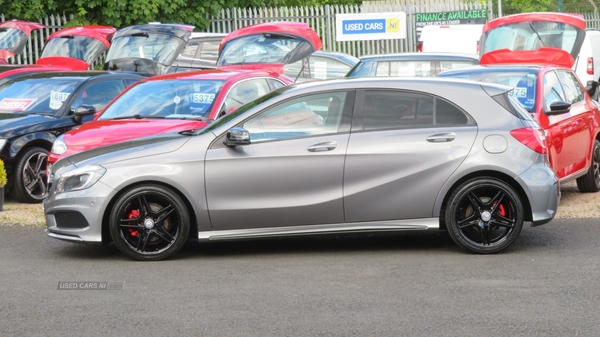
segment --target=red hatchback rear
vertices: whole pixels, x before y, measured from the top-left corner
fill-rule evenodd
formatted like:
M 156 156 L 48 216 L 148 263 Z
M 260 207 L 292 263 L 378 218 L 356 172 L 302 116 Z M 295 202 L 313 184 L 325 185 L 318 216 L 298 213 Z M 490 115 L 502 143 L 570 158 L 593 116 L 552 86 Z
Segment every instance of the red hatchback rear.
M 528 13 L 504 17 L 489 22 L 483 30 L 480 67 L 459 69 L 441 73 L 440 77 L 455 77 L 503 84 L 513 87 L 512 96 L 527 109 L 546 132 L 549 158 L 552 167 L 563 183 L 576 179 L 578 187 L 582 192 L 596 192 L 600 190 L 600 116 L 597 104 L 592 100 L 571 68 L 578 54 L 585 35 L 585 22 L 582 17 L 561 13 Z

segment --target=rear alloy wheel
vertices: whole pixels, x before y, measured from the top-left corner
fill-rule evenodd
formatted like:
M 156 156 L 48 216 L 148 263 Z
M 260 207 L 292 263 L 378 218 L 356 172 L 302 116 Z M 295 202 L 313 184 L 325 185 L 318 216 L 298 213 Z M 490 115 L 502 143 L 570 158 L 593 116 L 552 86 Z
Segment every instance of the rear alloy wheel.
M 587 173 L 583 176 L 577 179 L 577 183 L 578 189 L 582 192 L 596 192 L 600 191 L 600 141 L 596 140 L 595 139 L 592 154 L 592 158 L 590 167 Z
M 142 185 L 130 189 L 118 198 L 111 212 L 109 224 L 110 232 L 113 240 L 121 252 L 137 260 L 162 260 L 179 251 L 187 239 L 190 226 L 190 219 L 188 210 L 183 200 L 170 189 L 157 185 Z
M 455 189 L 448 202 L 445 213 L 445 220 L 449 234 L 459 246 L 471 252 L 481 254 L 495 253 L 503 250 L 513 243 L 519 235 L 523 226 L 524 216 L 523 206 L 519 197 L 512 187 L 500 180 L 490 177 L 478 177 L 465 182 Z
M 13 175 L 14 183 L 11 192 L 12 197 L 19 202 L 30 203 L 41 203 L 48 193 L 48 189 L 46 173 L 48 154 L 48 150 L 40 147 L 31 147 L 19 155 L 15 166 L 13 170 Z

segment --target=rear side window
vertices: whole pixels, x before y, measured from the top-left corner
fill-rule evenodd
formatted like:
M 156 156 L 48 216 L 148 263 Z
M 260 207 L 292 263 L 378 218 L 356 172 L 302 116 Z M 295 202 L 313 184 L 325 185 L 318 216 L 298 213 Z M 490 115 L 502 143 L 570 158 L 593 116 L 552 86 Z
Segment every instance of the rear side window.
M 469 124 L 469 120 L 463 112 L 452 104 L 442 99 L 436 97 L 415 93 L 386 90 L 378 90 L 376 91 L 366 91 L 365 95 L 363 111 L 363 130 L 369 130 L 423 128 L 439 126 L 462 125 Z

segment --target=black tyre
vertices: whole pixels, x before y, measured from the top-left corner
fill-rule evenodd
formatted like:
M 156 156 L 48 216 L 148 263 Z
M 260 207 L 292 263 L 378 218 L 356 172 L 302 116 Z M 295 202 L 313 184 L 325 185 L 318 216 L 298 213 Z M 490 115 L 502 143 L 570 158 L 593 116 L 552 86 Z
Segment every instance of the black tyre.
M 183 200 L 170 189 L 157 185 L 143 185 L 132 188 L 119 197 L 114 205 L 110 216 L 109 227 L 112 238 L 119 250 L 125 254 L 137 260 L 162 260 L 179 251 L 186 241 L 189 232 L 190 224 L 189 212 Z
M 46 173 L 48 155 L 49 151 L 40 147 L 31 147 L 20 153 L 12 173 L 13 183 L 13 187 L 11 190 L 11 195 L 16 201 L 27 203 L 41 203 L 48 193 L 48 189 Z
M 581 192 L 596 192 L 600 191 L 600 141 L 596 140 L 595 139 L 592 154 L 592 161 L 589 169 L 585 176 L 576 179 L 578 188 Z
M 453 240 L 462 248 L 474 253 L 483 254 L 495 253 L 501 251 L 511 245 L 518 237 L 522 229 L 524 218 L 524 210 L 520 198 L 512 187 L 500 180 L 490 177 L 481 177 L 469 180 L 457 187 L 450 196 L 445 213 L 445 220 L 448 232 Z

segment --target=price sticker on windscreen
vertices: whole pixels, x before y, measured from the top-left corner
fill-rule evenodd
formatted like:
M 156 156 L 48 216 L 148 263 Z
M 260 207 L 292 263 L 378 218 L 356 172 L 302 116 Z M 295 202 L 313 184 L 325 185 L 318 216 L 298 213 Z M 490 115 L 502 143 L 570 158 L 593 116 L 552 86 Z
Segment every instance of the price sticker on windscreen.
M 519 98 L 523 98 L 527 97 L 527 87 L 516 87 L 511 91 L 512 96 Z
M 0 101 L 0 110 L 23 111 L 33 104 L 36 100 L 35 98 L 33 99 L 17 99 L 5 98 Z
M 192 93 L 191 95 L 190 93 L 190 101 L 194 103 L 211 104 L 215 98 L 215 94 L 196 93 Z
M 56 110 L 60 108 L 67 98 L 69 97 L 70 93 L 54 91 L 52 90 L 51 92 L 50 103 L 49 105 L 50 109 Z

